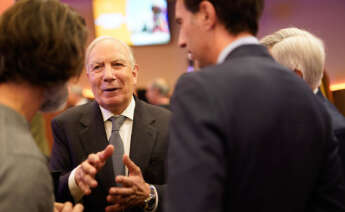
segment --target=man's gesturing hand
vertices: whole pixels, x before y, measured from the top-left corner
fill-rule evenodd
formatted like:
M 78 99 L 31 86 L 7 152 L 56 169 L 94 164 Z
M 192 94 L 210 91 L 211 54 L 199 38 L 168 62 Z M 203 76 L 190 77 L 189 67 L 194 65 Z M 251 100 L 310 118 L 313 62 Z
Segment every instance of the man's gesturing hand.
M 94 154 L 95 153 L 89 154 L 89 155 L 87 159 L 83 162 L 81 164 L 77 169 L 75 173 L 75 179 L 76 183 L 83 192 L 87 195 L 91 193 L 91 188 L 95 188 L 98 184 L 95 178 L 96 173 L 103 167 L 106 161 L 112 154 L 114 150 L 114 146 L 112 145 L 108 145 L 104 150 Z
M 113 205 L 107 207 L 106 210 L 107 212 L 120 211 L 126 208 L 135 206 L 140 205 L 144 205 L 144 201 L 149 197 L 150 193 L 150 186 L 145 181 L 142 175 L 140 168 L 126 155 L 124 155 L 123 160 L 129 171 L 129 176 L 117 176 L 116 179 L 117 184 L 120 184 L 124 187 L 114 187 L 110 188 L 109 193 L 107 197 L 107 201 L 113 204 Z

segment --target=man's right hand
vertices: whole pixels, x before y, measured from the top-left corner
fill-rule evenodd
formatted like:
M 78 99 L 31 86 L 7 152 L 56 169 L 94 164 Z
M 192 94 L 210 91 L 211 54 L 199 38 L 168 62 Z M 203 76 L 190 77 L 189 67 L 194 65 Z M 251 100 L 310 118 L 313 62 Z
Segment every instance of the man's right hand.
M 90 154 L 86 160 L 80 164 L 75 173 L 75 178 L 74 178 L 76 183 L 83 192 L 87 195 L 91 193 L 91 188 L 95 188 L 98 184 L 95 178 L 96 173 L 103 167 L 106 161 L 112 154 L 114 150 L 114 146 L 112 145 L 108 145 L 104 150 L 94 154 L 94 153 Z
M 82 212 L 84 208 L 83 205 L 79 204 L 77 204 L 73 207 L 72 203 L 70 202 L 61 203 L 55 202 L 54 205 L 54 212 Z

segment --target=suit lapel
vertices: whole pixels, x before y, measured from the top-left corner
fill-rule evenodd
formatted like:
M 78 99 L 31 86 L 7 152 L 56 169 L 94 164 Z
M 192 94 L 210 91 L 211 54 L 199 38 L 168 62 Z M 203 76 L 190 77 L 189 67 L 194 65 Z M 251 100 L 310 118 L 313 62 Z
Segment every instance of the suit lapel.
M 97 103 L 93 102 L 90 107 L 82 116 L 80 122 L 82 126 L 82 130 L 80 132 L 81 144 L 86 154 L 86 158 L 90 153 L 95 153 L 104 150 L 108 143 L 104 126 L 104 123 L 101 112 Z M 96 177 L 100 179 L 99 181 L 106 193 L 108 193 L 108 187 L 115 185 L 114 175 L 112 165 L 112 161 L 109 157 L 104 166 L 101 170 Z
M 154 124 L 155 120 L 147 109 L 147 105 L 141 101 L 136 99 L 136 105 L 134 115 L 134 119 L 131 139 L 130 152 L 130 157 L 134 162 L 134 163 L 140 167 L 143 173 L 144 173 L 148 166 L 150 161 L 151 155 L 154 145 L 156 138 L 157 131 L 153 124 Z

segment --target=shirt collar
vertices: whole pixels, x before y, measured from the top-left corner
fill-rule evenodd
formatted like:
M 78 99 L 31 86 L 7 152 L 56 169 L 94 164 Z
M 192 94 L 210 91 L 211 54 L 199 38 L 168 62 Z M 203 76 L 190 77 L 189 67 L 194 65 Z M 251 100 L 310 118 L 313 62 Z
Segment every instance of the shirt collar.
M 134 97 L 132 96 L 130 104 L 127 107 L 121 114 L 121 115 L 126 117 L 127 118 L 131 120 L 133 120 L 134 115 L 135 103 Z M 117 116 L 113 114 L 113 113 L 99 105 L 103 118 L 104 122 L 108 120 L 110 118 L 114 116 Z
M 257 38 L 253 36 L 248 36 L 238 39 L 231 43 L 223 49 L 221 53 L 220 53 L 218 57 L 217 64 L 222 63 L 224 62 L 226 58 L 231 52 L 232 51 L 236 48 L 242 45 L 251 44 L 259 44 L 259 42 Z

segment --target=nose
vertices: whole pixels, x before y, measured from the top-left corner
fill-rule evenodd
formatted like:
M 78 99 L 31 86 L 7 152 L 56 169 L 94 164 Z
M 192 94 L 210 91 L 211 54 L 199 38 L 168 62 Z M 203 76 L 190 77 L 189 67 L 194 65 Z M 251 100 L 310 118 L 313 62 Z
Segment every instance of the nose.
M 182 34 L 180 30 L 178 38 L 178 44 L 180 48 L 186 48 L 187 47 L 186 42 L 183 35 Z
M 115 78 L 113 72 L 113 71 L 110 65 L 106 64 L 108 65 L 105 65 L 104 71 L 103 80 L 108 82 L 111 81 L 115 80 Z

